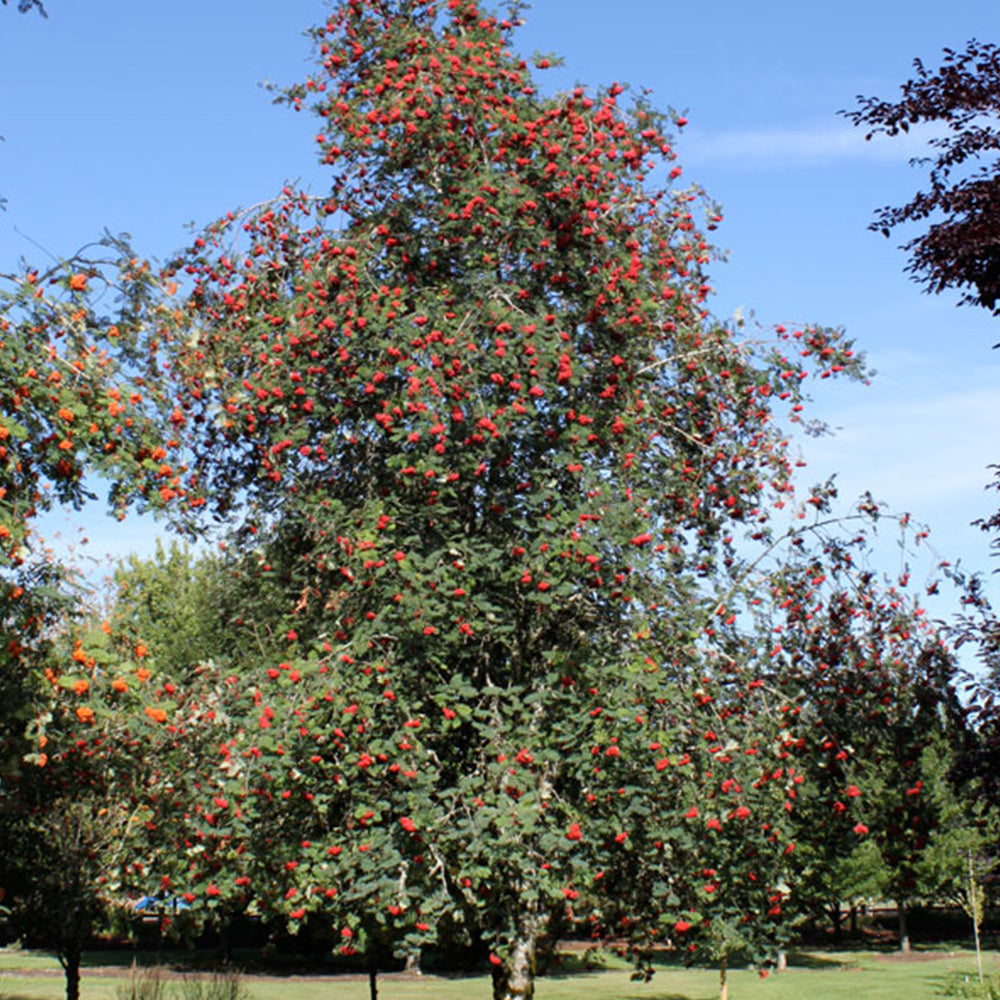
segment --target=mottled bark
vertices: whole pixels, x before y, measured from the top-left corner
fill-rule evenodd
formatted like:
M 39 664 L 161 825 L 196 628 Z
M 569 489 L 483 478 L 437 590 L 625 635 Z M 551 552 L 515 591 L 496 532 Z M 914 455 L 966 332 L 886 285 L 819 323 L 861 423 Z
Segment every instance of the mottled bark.
M 897 902 L 899 929 L 900 952 L 908 954 L 911 950 L 911 943 L 908 920 L 908 912 L 905 902 Z
M 506 959 L 493 968 L 493 1000 L 533 1000 L 538 943 L 545 932 L 547 921 L 546 916 L 535 914 L 523 920 L 516 938 Z

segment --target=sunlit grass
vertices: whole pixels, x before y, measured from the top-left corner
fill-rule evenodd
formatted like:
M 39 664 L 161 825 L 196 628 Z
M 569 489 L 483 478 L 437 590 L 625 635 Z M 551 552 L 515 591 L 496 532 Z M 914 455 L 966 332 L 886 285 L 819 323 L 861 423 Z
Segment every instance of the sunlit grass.
M 789 971 L 762 979 L 753 971 L 738 970 L 730 974 L 730 1000 L 918 1000 L 939 1000 L 956 980 L 975 975 L 975 957 L 968 951 L 919 953 L 912 961 L 866 951 L 814 951 L 792 953 Z M 576 956 L 566 959 L 571 971 L 540 978 L 535 992 L 538 1000 L 713 1000 L 718 994 L 718 974 L 712 969 L 663 968 L 650 983 L 632 982 L 628 970 L 614 968 L 585 972 Z M 54 958 L 42 952 L 0 950 L 0 997 L 4 1000 L 61 1000 L 63 993 L 62 973 Z M 246 976 L 249 1000 L 368 1000 L 368 982 L 362 976 Z M 406 978 L 391 975 L 379 977 L 379 1000 L 490 1000 L 491 988 L 488 976 Z M 83 969 L 82 1000 L 115 1000 L 122 975 L 110 974 L 106 968 Z M 987 957 L 989 972 L 1000 972 L 1000 955 L 991 952 Z M 120 953 L 114 957 L 127 963 L 131 957 Z M 171 1000 L 181 995 L 169 988 Z M 90 965 L 96 956 L 88 955 Z

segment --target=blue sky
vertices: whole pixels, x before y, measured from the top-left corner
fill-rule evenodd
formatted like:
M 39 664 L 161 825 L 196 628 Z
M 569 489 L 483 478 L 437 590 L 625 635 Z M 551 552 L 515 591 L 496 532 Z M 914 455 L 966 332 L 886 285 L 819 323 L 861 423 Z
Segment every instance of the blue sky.
M 808 483 L 836 473 L 845 498 L 869 489 L 896 510 L 908 510 L 933 527 L 932 542 L 942 556 L 988 572 L 991 566 L 984 537 L 968 523 L 994 509 L 1000 500 L 984 490 L 990 461 L 1000 461 L 1000 355 L 989 348 L 1000 339 L 1000 320 L 955 305 L 958 296 L 927 297 L 905 277 L 899 244 L 866 230 L 875 208 L 906 200 L 922 178 L 906 164 L 920 147 L 911 140 L 864 143 L 863 136 L 835 114 L 861 94 L 894 97 L 917 55 L 936 67 L 943 47 L 1000 38 L 1000 7 L 989 0 L 872 0 L 819 4 L 767 0 L 754 4 L 706 0 L 696 9 L 667 0 L 537 0 L 519 37 L 522 52 L 557 52 L 567 64 L 540 76 L 549 89 L 617 80 L 652 89 L 655 101 L 685 111 L 690 121 L 676 144 L 684 179 L 701 184 L 722 206 L 725 220 L 716 235 L 730 258 L 714 267 L 715 311 L 724 316 L 740 309 L 765 325 L 815 322 L 846 327 L 880 373 L 870 388 L 823 385 L 815 413 L 839 429 L 835 437 L 802 442 Z M 313 161 L 315 121 L 273 105 L 261 82 L 291 83 L 305 75 L 310 49 L 301 32 L 327 9 L 320 0 L 179 0 L 157 5 L 125 0 L 47 0 L 49 19 L 0 8 L 0 192 L 9 202 L 0 219 L 0 269 L 22 256 L 66 255 L 107 228 L 131 233 L 141 254 L 163 258 L 187 240 L 186 223 L 204 224 L 227 210 L 268 198 L 289 178 L 322 190 L 323 176 Z M 135 519 L 122 526 L 91 515 L 84 521 L 92 552 L 148 551 L 155 529 Z M 71 522 L 62 514 L 48 528 L 72 535 Z

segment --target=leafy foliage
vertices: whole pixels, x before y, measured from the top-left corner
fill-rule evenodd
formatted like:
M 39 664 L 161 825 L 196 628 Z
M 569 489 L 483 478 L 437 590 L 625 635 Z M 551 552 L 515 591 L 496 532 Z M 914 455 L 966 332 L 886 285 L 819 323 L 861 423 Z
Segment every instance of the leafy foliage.
M 33 746 L 20 769 L 4 780 L 0 832 L 7 849 L 0 861 L 0 883 L 6 888 L 11 906 L 9 921 L 19 936 L 29 943 L 55 949 L 65 970 L 68 1000 L 78 997 L 81 954 L 84 946 L 115 901 L 121 886 L 121 875 L 135 856 L 133 842 L 145 808 L 145 774 L 152 761 L 139 752 L 142 743 L 135 737 L 143 726 L 133 698 L 131 713 L 118 703 L 129 700 L 129 684 L 104 631 L 88 639 L 89 653 L 80 642 L 70 652 L 56 643 L 45 674 L 51 695 L 34 699 L 36 715 L 23 730 Z M 58 665 L 65 659 L 88 672 L 90 680 L 78 672 L 62 674 Z M 105 673 L 113 662 L 117 665 L 112 678 Z
M 182 768 L 191 784 L 156 825 L 187 820 L 170 885 L 210 908 L 254 906 L 290 921 L 337 920 L 344 950 L 414 949 L 448 936 L 483 942 L 490 951 L 498 993 L 529 987 L 535 953 L 548 933 L 588 910 L 597 933 L 632 933 L 640 949 L 687 924 L 764 952 L 774 944 L 788 836 L 775 819 L 790 801 L 788 727 L 757 679 L 761 656 L 757 634 L 709 627 L 724 593 L 741 592 L 733 533 L 747 527 L 757 544 L 769 545 L 770 506 L 790 497 L 792 468 L 775 409 L 798 421 L 808 373 L 864 375 L 862 363 L 836 330 L 778 330 L 779 350 L 749 342 L 707 312 L 709 247 L 695 210 L 719 217 L 696 188 L 679 189 L 668 118 L 641 99 L 624 106 L 622 85 L 543 98 L 510 43 L 514 25 L 469 5 L 358 2 L 339 5 L 315 32 L 318 72 L 284 98 L 321 116 L 320 158 L 332 168 L 331 196 L 313 199 L 290 188 L 264 209 L 222 219 L 169 267 L 191 283 L 186 328 L 172 341 L 173 423 L 187 470 L 161 497 L 183 523 L 208 510 L 231 524 L 230 550 L 271 593 L 283 594 L 284 650 L 240 669 L 215 712 L 223 759 Z M 658 904 L 604 893 L 620 871 L 656 889 Z M 701 829 L 706 820 L 719 863 L 705 862 Z
M 661 942 L 727 963 L 738 950 L 764 963 L 784 941 L 800 904 L 795 883 L 817 829 L 852 847 L 866 836 L 850 786 L 867 753 L 900 756 L 943 711 L 951 661 L 919 609 L 859 567 L 875 505 L 863 508 L 854 540 L 838 538 L 826 520 L 830 487 L 797 500 L 786 427 L 803 420 L 809 378 L 865 377 L 864 363 L 839 330 L 779 327 L 760 341 L 709 313 L 710 231 L 721 218 L 697 187 L 682 187 L 670 131 L 684 124 L 618 85 L 545 96 L 512 45 L 515 24 L 465 1 L 347 0 L 314 29 L 316 72 L 282 99 L 322 119 L 315 145 L 331 172 L 329 193 L 315 198 L 288 186 L 268 205 L 219 219 L 158 274 L 131 258 L 14 282 L 5 318 L 12 357 L 8 439 L 25 442 L 9 466 L 11 567 L 46 491 L 75 502 L 92 467 L 116 476 L 111 502 L 164 510 L 179 530 L 222 537 L 220 555 L 198 560 L 179 547 L 119 568 L 116 609 L 106 624 L 79 631 L 36 675 L 38 694 L 27 713 L 29 781 L 136 804 L 126 852 L 99 866 L 115 885 L 184 900 L 178 931 L 246 914 L 327 935 L 344 954 L 362 953 L 369 966 L 437 944 L 479 949 L 493 971 L 495 997 L 530 996 L 538 955 L 568 927 L 626 940 L 639 963 Z M 91 294 L 103 274 L 124 294 L 114 320 L 97 313 Z
M 155 387 L 149 378 L 139 381 L 134 362 L 146 350 L 146 334 L 157 325 L 157 311 L 145 312 L 157 281 L 121 240 L 107 239 L 101 252 L 85 252 L 43 274 L 30 268 L 0 277 L 0 610 L 7 638 L 0 653 L 0 686 L 5 704 L 0 726 L 0 820 L 4 845 L 14 845 L 0 861 L 0 884 L 8 891 L 14 925 L 59 951 L 66 967 L 68 996 L 78 989 L 80 948 L 107 903 L 108 885 L 124 863 L 126 838 L 119 822 L 142 797 L 137 773 L 143 763 L 129 737 L 129 713 L 116 714 L 129 681 L 118 675 L 120 660 L 102 630 L 72 639 L 85 626 L 79 591 L 72 588 L 72 571 L 52 558 L 35 532 L 36 515 L 60 503 L 79 507 L 88 497 L 87 476 L 99 472 L 109 477 L 113 505 L 123 515 L 132 486 L 143 481 L 156 452 Z
M 894 136 L 920 123 L 940 124 L 945 131 L 927 140 L 932 154 L 913 162 L 929 166 L 929 189 L 918 193 L 904 205 L 881 208 L 870 228 L 886 234 L 902 224 L 927 223 L 926 231 L 903 244 L 911 256 L 907 270 L 932 294 L 951 288 L 964 290 L 961 302 L 1000 312 L 1000 220 L 996 208 L 1000 186 L 1000 162 L 994 157 L 1000 145 L 1000 134 L 995 123 L 1000 106 L 1000 47 L 972 39 L 961 52 L 946 48 L 940 69 L 929 71 L 919 58 L 914 61 L 915 77 L 902 85 L 900 99 L 895 102 L 859 97 L 859 109 L 842 113 L 855 124 L 867 128 L 867 140 L 878 134 Z
M 17 0 L 17 8 L 20 13 L 26 13 L 32 10 L 37 10 L 39 14 L 44 17 L 48 16 L 44 6 L 41 0 Z M 9 0 L 0 0 L 6 6 Z
M 906 205 L 882 208 L 871 228 L 888 233 L 899 225 L 918 224 L 926 230 L 903 245 L 911 254 L 907 270 L 933 294 L 951 288 L 962 291 L 961 302 L 1000 312 L 1000 213 L 996 210 L 1000 195 L 1000 131 L 996 125 L 1000 102 L 1000 49 L 996 44 L 972 40 L 960 51 L 945 49 L 942 64 L 935 72 L 916 59 L 914 78 L 903 84 L 898 102 L 859 97 L 859 109 L 844 113 L 851 121 L 868 129 L 866 139 L 879 134 L 894 136 L 919 124 L 939 127 L 928 142 L 929 155 L 912 162 L 928 169 L 928 189 L 917 193 Z M 995 774 L 997 718 L 995 700 L 1000 632 L 984 580 L 955 570 L 952 578 L 964 589 L 963 612 L 948 629 L 956 646 L 974 643 L 988 678 L 970 683 L 976 708 L 975 735 L 961 751 L 958 767 L 967 775 L 978 775 L 992 789 L 998 781 Z M 976 522 L 994 537 L 990 547 L 997 550 L 1000 512 Z M 990 489 L 1000 486 L 996 475 Z
M 169 676 L 183 678 L 208 661 L 237 666 L 248 657 L 260 657 L 262 649 L 277 649 L 278 643 L 267 632 L 268 605 L 264 591 L 254 592 L 254 606 L 258 621 L 239 617 L 239 610 L 245 603 L 245 595 L 240 592 L 240 573 L 220 554 L 197 553 L 174 540 L 168 545 L 158 542 L 153 556 L 143 559 L 131 555 L 117 565 L 113 573 L 111 625 L 117 634 L 130 636 L 132 645 L 143 643 L 150 651 L 150 661 L 161 665 Z

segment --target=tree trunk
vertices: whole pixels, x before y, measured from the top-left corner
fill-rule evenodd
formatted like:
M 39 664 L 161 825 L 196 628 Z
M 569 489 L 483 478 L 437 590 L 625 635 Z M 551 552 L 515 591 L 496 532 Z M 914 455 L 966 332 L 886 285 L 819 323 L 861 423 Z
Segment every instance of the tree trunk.
M 724 952 L 721 957 L 719 969 L 720 973 L 720 980 L 719 1000 L 728 1000 L 729 994 L 728 977 L 727 956 Z
M 421 953 L 418 949 L 407 953 L 406 957 L 404 970 L 406 974 L 417 976 L 422 976 L 421 961 Z
M 547 922 L 546 916 L 533 915 L 522 922 L 519 934 L 506 960 L 493 967 L 492 977 L 493 983 L 493 1000 L 533 1000 L 537 950 L 538 942 L 544 932 Z
M 842 911 L 839 901 L 830 907 L 829 911 L 833 927 L 834 940 L 840 940 L 842 933 Z
M 64 970 L 65 982 L 65 992 L 66 1000 L 79 1000 L 80 994 L 80 973 L 82 953 L 82 947 L 75 943 L 60 949 L 59 960 Z
M 219 959 L 222 965 L 228 968 L 232 963 L 232 944 L 231 925 L 228 921 L 222 924 L 219 934 Z
M 909 954 L 911 950 L 911 943 L 908 922 L 908 914 L 905 902 L 897 902 L 898 917 L 899 925 L 899 949 L 901 953 Z
M 974 939 L 977 963 L 978 979 L 981 987 L 984 986 L 984 976 L 979 928 L 982 915 L 982 903 L 984 896 L 975 878 L 971 849 L 967 853 L 968 861 L 969 885 L 968 893 L 969 905 L 969 912 L 973 923 Z
M 370 1000 L 377 1000 L 378 996 L 377 971 L 377 967 L 374 962 L 369 965 L 368 974 Z
M 788 957 L 786 949 L 780 949 L 777 955 L 776 970 L 779 973 L 786 972 L 788 967 Z
M 858 920 L 859 906 L 855 903 L 850 910 L 850 934 L 853 939 L 858 935 Z

